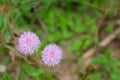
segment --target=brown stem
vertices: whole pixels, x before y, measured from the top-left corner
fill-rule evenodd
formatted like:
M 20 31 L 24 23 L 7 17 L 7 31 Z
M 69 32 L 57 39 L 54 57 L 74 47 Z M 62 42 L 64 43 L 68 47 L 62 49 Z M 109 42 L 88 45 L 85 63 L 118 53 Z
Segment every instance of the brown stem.
M 89 5 L 87 6 L 93 7 L 103 12 L 107 11 L 106 10 L 95 5 L 91 3 L 90 3 L 86 0 L 85 2 Z

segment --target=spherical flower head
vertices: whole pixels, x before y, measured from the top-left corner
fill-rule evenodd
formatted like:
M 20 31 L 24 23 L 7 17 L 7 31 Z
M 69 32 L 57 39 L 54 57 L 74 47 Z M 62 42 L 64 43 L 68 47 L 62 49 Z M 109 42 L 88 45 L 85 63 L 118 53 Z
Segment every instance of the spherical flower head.
M 17 50 L 24 55 L 28 56 L 29 55 L 33 54 L 34 52 L 38 50 L 40 43 L 40 39 L 39 38 L 35 33 L 31 32 L 23 32 L 25 33 L 21 34 L 18 40 L 18 45 L 16 47 Z
M 53 67 L 59 64 L 62 58 L 62 52 L 60 48 L 56 45 L 55 44 L 51 44 L 47 46 L 46 46 L 42 52 L 42 59 L 43 63 L 47 66 Z

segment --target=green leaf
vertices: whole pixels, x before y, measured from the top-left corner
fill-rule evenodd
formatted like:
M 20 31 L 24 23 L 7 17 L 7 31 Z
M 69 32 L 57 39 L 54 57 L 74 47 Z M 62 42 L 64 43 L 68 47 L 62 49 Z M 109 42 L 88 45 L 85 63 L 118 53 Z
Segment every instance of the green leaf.
M 72 47 L 71 45 L 69 49 L 72 51 L 76 52 L 80 52 L 82 49 L 83 44 L 84 46 L 84 38 L 80 38 L 82 39 L 77 39 L 72 45 Z
M 60 32 L 56 32 L 55 34 L 51 34 L 49 37 L 49 41 L 52 42 L 60 42 L 58 41 L 62 40 L 62 36 Z
M 7 72 L 2 72 L 4 73 L 0 73 L 0 80 L 13 80 L 13 78 L 11 74 Z
M 7 43 L 11 41 L 12 37 L 11 33 L 9 28 L 7 28 L 6 31 L 4 38 L 4 39 Z
M 93 73 L 89 75 L 90 80 L 101 80 L 102 76 L 102 74 L 98 73 Z
M 26 73 L 27 71 L 27 74 L 34 78 L 36 80 L 38 80 L 40 78 L 45 78 L 46 76 L 46 75 L 43 69 L 42 68 L 36 69 L 33 67 L 27 64 L 26 65 L 25 63 L 23 68 Z M 40 76 L 40 77 L 39 78 L 39 76 Z
M 110 74 L 110 80 L 119 80 L 120 79 L 120 75 L 118 71 L 112 71 Z

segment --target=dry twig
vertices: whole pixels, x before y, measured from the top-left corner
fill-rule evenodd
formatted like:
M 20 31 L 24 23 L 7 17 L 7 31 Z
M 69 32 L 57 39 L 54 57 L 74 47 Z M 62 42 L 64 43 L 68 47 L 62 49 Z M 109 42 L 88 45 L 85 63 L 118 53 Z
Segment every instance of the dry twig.
M 120 33 L 120 26 L 119 28 L 114 31 L 116 32 L 114 32 L 110 35 L 100 42 L 98 46 L 101 47 L 106 47 L 109 43 L 110 45 L 110 42 L 114 40 Z M 87 51 L 84 53 L 83 58 L 83 66 L 87 67 L 90 63 L 91 61 L 91 57 L 95 52 L 94 46 L 93 48 L 91 48 Z

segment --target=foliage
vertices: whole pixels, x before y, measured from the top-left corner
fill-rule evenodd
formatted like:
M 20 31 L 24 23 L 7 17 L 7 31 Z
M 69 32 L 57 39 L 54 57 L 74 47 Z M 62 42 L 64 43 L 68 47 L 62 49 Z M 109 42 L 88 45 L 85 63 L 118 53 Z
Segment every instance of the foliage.
M 8 8 L 8 12 L 6 14 L 10 20 L 14 25 L 14 30 L 17 37 L 21 32 L 26 31 L 31 31 L 35 32 L 39 35 L 41 40 L 43 43 L 40 50 L 36 53 L 41 56 L 41 49 L 45 46 L 50 42 L 52 43 L 56 43 L 62 46 L 66 46 L 67 44 L 68 49 L 67 49 L 69 54 L 70 51 L 71 55 L 73 53 L 77 56 L 76 60 L 78 61 L 81 57 L 82 53 L 91 47 L 91 46 L 96 45 L 95 40 L 95 36 L 98 26 L 98 21 L 104 15 L 103 13 L 108 7 L 108 5 L 111 6 L 111 1 L 107 0 L 56 0 L 0 0 L 0 10 L 2 10 L 4 6 Z M 106 51 L 106 52 L 99 56 L 97 60 L 94 60 L 92 65 L 101 65 L 102 67 L 102 71 L 94 73 L 91 73 L 88 77 L 92 80 L 100 80 L 102 76 L 107 74 L 108 72 L 109 80 L 119 80 L 119 76 L 118 67 L 120 67 L 120 65 L 119 61 L 112 57 L 112 55 L 111 55 L 113 52 Z M 8 55 L 10 48 L 9 50 L 9 43 L 11 42 L 12 38 L 12 36 L 6 19 L 4 14 L 1 11 L 0 15 L 0 56 L 5 56 L 7 55 L 3 61 L 0 61 L 0 64 L 6 65 L 6 66 L 10 64 L 11 63 L 10 58 Z M 26 80 L 30 79 L 28 77 L 32 78 L 34 80 L 44 80 L 48 79 L 43 69 L 39 68 L 39 69 L 25 63 L 20 63 L 20 69 L 17 80 Z M 10 72 L 6 72 L 4 73 L 0 73 L 0 80 L 13 80 L 14 77 L 12 76 Z M 112 2 L 112 7 L 110 8 L 110 12 L 107 13 L 108 16 L 113 16 L 115 11 L 114 11 L 118 3 L 117 0 L 113 3 Z M 114 29 L 113 24 L 108 23 L 105 29 L 105 33 L 107 34 L 112 33 Z M 53 74 L 55 73 L 51 72 L 47 74 L 50 75 L 55 75 Z M 56 80 L 53 78 L 49 78 L 49 80 Z M 8 44 L 1 44 L 3 42 L 8 43 Z M 92 3 L 94 6 L 91 6 Z M 95 6 L 98 6 L 97 9 Z
M 95 79 L 101 80 L 102 77 L 104 76 L 104 77 L 108 76 L 108 79 L 111 80 L 119 80 L 120 77 L 119 74 L 118 68 L 120 67 L 120 63 L 119 60 L 115 59 L 112 55 L 111 53 L 113 53 L 109 50 L 105 50 L 107 51 L 105 53 L 100 55 L 98 58 L 98 59 L 93 60 L 92 64 L 95 65 L 99 65 L 103 68 L 102 69 L 99 73 L 94 73 L 89 76 L 91 79 L 92 80 L 97 80 Z

